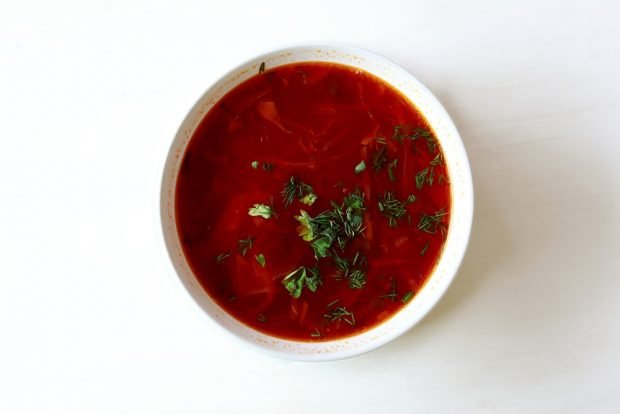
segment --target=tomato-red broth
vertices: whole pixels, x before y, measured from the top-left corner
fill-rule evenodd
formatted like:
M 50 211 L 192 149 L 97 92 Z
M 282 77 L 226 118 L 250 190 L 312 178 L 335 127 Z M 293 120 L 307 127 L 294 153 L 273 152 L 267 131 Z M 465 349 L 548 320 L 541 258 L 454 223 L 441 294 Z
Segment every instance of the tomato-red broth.
M 311 62 L 291 64 L 264 70 L 231 90 L 213 106 L 192 136 L 183 157 L 176 185 L 176 221 L 182 248 L 194 274 L 207 292 L 223 309 L 243 323 L 264 333 L 293 340 L 318 341 L 342 338 L 372 328 L 393 315 L 415 297 L 437 262 L 442 250 L 449 222 L 450 184 L 441 149 L 425 119 L 409 101 L 387 83 L 359 69 L 330 63 Z M 364 220 L 360 230 L 343 248 L 335 241 L 325 256 L 317 258 L 311 242 L 301 237 L 300 209 L 313 217 L 342 205 L 344 198 L 353 193 L 363 197 L 363 209 L 356 210 Z M 283 278 L 302 266 L 318 270 L 321 282 L 312 290 L 302 282 L 299 298 L 283 282 Z M 296 192 L 291 205 L 285 204 L 283 190 L 292 178 L 309 186 L 317 200 L 311 205 Z M 336 263 L 335 256 L 345 259 L 364 275 L 353 288 L 350 275 Z M 386 197 L 389 193 L 406 212 L 397 218 L 386 211 Z M 248 215 L 256 203 L 272 210 L 269 218 Z

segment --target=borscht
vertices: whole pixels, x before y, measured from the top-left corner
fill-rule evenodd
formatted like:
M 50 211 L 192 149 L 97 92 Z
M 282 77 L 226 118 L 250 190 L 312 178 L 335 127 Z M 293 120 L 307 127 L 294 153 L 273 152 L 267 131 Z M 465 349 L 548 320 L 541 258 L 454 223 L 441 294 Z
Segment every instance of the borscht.
M 358 68 L 326 62 L 303 62 L 269 68 L 262 64 L 256 74 L 227 93 L 210 109 L 190 139 L 181 162 L 176 183 L 175 210 L 179 241 L 194 275 L 212 299 L 237 320 L 265 334 L 298 341 L 321 341 L 337 339 L 364 332 L 389 318 L 413 300 L 439 260 L 449 227 L 450 182 L 441 147 L 428 123 L 414 105 L 389 84 Z

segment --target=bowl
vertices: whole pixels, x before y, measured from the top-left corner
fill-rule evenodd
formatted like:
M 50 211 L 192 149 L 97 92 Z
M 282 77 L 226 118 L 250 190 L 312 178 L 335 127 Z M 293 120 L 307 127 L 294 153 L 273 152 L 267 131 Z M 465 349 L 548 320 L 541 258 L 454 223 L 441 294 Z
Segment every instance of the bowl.
M 433 94 L 408 72 L 396 64 L 376 54 L 360 48 L 336 44 L 310 44 L 281 49 L 253 58 L 227 73 L 203 94 L 184 119 L 173 141 L 165 164 L 161 190 L 161 217 L 165 242 L 171 260 L 179 279 L 193 301 L 220 327 L 234 337 L 273 356 L 302 361 L 326 361 L 352 357 L 375 349 L 397 338 L 421 320 L 442 297 L 455 276 L 466 250 L 471 229 L 473 213 L 473 190 L 471 173 L 467 156 L 459 134 L 449 115 Z M 390 318 L 371 329 L 347 338 L 321 342 L 301 342 L 274 337 L 257 331 L 241 323 L 226 312 L 207 294 L 194 275 L 185 257 L 180 243 L 175 220 L 175 187 L 181 161 L 186 148 L 197 127 L 213 105 L 231 89 L 257 73 L 262 62 L 270 68 L 292 63 L 309 61 L 332 62 L 362 69 L 390 84 L 411 101 L 428 121 L 441 145 L 451 180 L 451 220 L 443 251 L 436 266 L 422 288 L 406 306 Z

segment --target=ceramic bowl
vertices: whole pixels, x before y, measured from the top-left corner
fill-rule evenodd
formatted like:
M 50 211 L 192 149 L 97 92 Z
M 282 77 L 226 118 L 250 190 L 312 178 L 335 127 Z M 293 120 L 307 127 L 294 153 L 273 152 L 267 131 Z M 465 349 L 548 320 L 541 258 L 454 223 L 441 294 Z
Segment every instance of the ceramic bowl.
M 161 193 L 161 217 L 165 242 L 177 275 L 194 302 L 218 325 L 235 337 L 269 354 L 294 360 L 321 361 L 341 359 L 361 354 L 377 348 L 393 340 L 419 322 L 441 298 L 455 276 L 466 250 L 471 229 L 473 213 L 473 191 L 470 167 L 464 147 L 458 132 L 449 115 L 433 94 L 408 72 L 394 63 L 372 52 L 351 46 L 332 44 L 315 44 L 290 47 L 258 56 L 230 71 L 205 92 L 184 119 L 173 141 L 165 164 Z M 198 125 L 214 104 L 234 87 L 256 74 L 262 62 L 269 68 L 292 63 L 308 61 L 334 62 L 362 69 L 391 84 L 410 100 L 427 119 L 442 147 L 451 182 L 451 220 L 443 252 L 435 268 L 423 287 L 407 305 L 393 316 L 375 327 L 352 337 L 324 342 L 300 342 L 273 337 L 252 329 L 231 316 L 209 297 L 192 272 L 184 255 L 178 236 L 175 219 L 175 187 L 180 164 L 189 141 Z

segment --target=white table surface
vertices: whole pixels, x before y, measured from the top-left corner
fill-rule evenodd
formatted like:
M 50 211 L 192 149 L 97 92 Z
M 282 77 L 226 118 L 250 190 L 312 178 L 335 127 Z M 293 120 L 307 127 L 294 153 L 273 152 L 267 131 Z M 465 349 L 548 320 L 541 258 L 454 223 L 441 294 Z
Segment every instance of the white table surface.
M 620 3 L 612 1 L 334 1 L 178 1 L 175 5 L 149 1 L 1 1 L 0 6 L 0 413 L 539 413 L 620 413 Z M 336 40 L 366 47 L 401 63 L 438 95 L 459 127 L 473 166 L 476 207 L 471 245 L 457 279 L 439 305 L 413 330 L 380 350 L 346 361 L 318 364 L 296 363 L 266 357 L 224 336 L 183 295 L 163 247 L 158 212 L 159 185 L 163 162 L 176 128 L 199 95 L 226 70 L 267 49 L 308 40 Z

